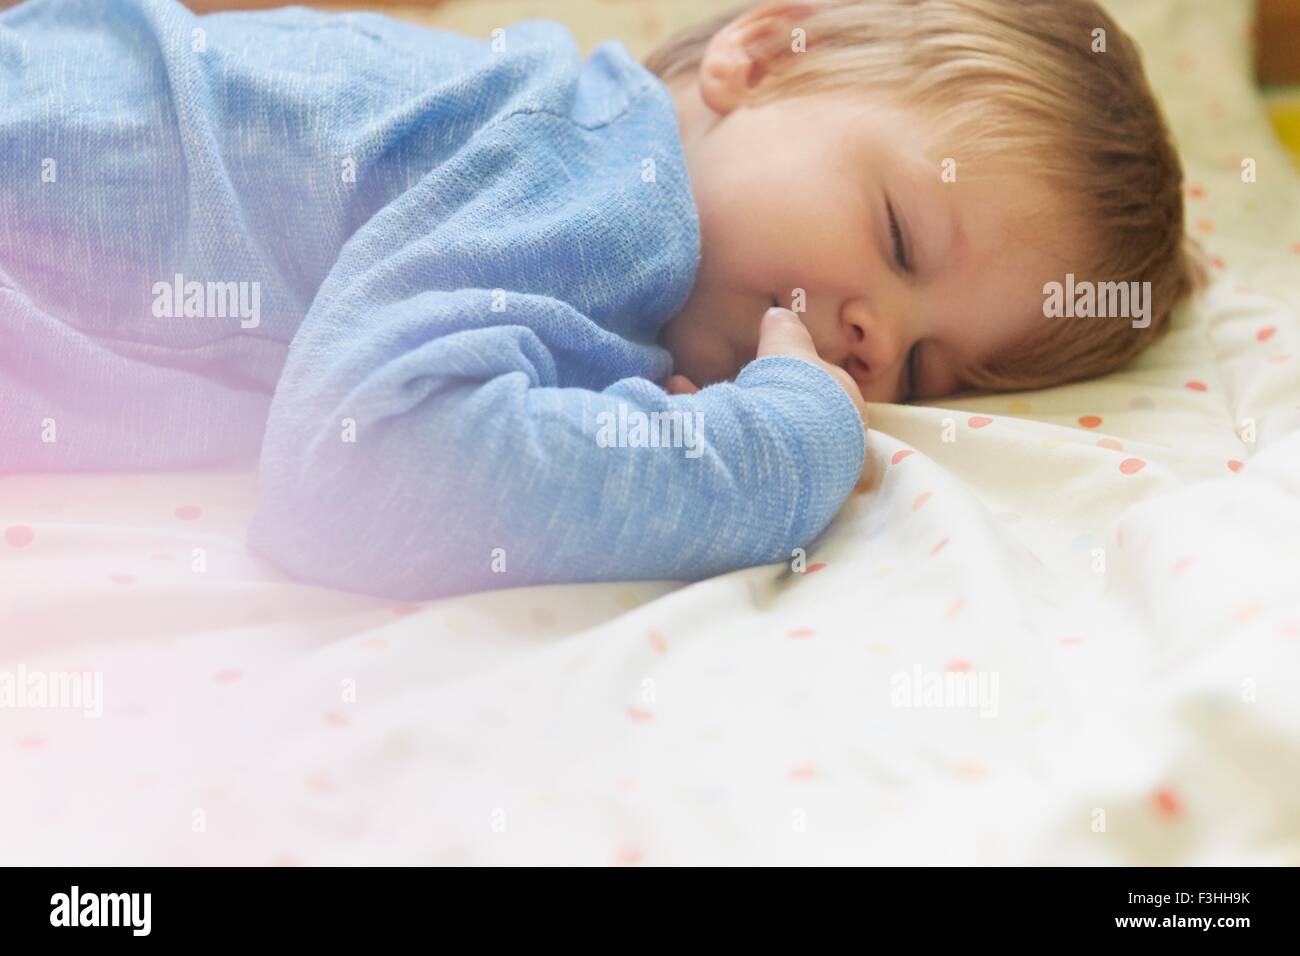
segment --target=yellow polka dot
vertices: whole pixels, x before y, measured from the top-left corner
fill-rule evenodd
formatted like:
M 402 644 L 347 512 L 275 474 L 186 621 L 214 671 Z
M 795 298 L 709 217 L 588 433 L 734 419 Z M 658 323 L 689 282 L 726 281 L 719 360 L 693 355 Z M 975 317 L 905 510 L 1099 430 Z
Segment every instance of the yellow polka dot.
M 876 568 L 872 573 L 873 580 L 880 580 L 893 572 L 895 566 L 886 564 Z
M 892 654 L 893 650 L 892 646 L 879 642 L 874 641 L 866 645 L 866 650 L 874 654 L 884 656 Z
M 1044 726 L 1051 722 L 1051 715 L 1046 709 L 1038 708 L 1028 715 L 1027 724 L 1032 728 L 1039 728 Z
M 383 748 L 387 755 L 402 758 L 410 757 L 417 753 L 419 749 L 418 745 L 412 735 L 404 732 L 400 732 L 387 736 L 383 742 Z
M 620 607 L 627 610 L 635 609 L 643 603 L 639 596 L 633 592 L 626 590 L 620 590 L 614 596 L 615 603 Z
M 468 619 L 460 615 L 453 614 L 447 617 L 446 624 L 449 629 L 455 633 L 464 635 L 472 633 L 474 629 L 472 622 Z
M 1013 414 L 1027 414 L 1032 412 L 1032 405 L 1027 401 L 1021 399 L 1017 399 L 1008 403 L 1008 411 Z

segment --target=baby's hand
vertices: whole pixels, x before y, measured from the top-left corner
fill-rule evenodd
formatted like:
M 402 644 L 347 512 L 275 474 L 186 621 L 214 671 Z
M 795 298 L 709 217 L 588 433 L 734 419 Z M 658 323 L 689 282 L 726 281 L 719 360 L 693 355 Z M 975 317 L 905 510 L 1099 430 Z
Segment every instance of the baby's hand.
M 700 390 L 698 386 L 688 378 L 682 375 L 673 375 L 666 380 L 664 387 L 665 391 L 671 395 L 692 394 L 696 393 Z
M 779 355 L 803 359 L 824 369 L 842 387 L 861 417 L 864 427 L 868 426 L 868 414 L 865 401 L 857 384 L 845 369 L 822 360 L 816 349 L 810 334 L 796 314 L 788 309 L 773 307 L 763 316 L 757 353 L 758 357 Z

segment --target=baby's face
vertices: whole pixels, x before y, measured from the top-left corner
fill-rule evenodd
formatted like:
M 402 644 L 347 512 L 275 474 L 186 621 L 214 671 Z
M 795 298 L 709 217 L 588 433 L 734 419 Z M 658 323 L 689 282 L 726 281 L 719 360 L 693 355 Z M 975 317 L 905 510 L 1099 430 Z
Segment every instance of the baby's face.
M 1019 338 L 1042 331 L 1044 284 L 1069 272 L 1063 226 L 1045 187 L 1009 168 L 963 179 L 961 142 L 937 142 L 923 116 L 873 101 L 869 95 L 839 94 L 777 100 L 753 107 L 714 102 L 693 77 L 671 84 L 701 228 L 701 262 L 689 300 L 661 331 L 660 342 L 674 355 L 675 370 L 701 386 L 734 377 L 756 354 L 761 316 L 773 303 L 799 311 L 823 360 L 843 366 L 857 381 L 866 401 L 897 402 L 945 396 L 970 387 L 959 375 L 963 362 L 988 359 Z M 944 175 L 946 158 L 957 161 L 946 179 Z

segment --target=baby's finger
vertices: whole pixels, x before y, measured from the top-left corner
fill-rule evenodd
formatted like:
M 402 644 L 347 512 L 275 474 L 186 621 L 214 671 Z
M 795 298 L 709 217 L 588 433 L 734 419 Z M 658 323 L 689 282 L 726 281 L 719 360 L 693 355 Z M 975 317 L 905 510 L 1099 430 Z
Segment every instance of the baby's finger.
M 665 382 L 664 389 L 671 395 L 688 394 L 696 394 L 700 389 L 687 377 L 680 375 L 673 375 Z
M 764 314 L 760 327 L 760 337 L 757 352 L 757 356 L 782 355 L 816 361 L 820 359 L 810 335 L 803 323 L 794 312 L 786 309 L 774 307 Z

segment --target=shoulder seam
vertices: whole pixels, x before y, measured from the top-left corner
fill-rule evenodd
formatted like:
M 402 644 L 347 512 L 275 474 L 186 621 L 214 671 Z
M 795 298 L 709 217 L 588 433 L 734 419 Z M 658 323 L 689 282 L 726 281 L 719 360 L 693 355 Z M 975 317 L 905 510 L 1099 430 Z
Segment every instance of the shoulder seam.
M 621 108 L 610 117 L 602 122 L 591 124 L 579 122 L 571 116 L 546 107 L 524 107 L 514 110 L 497 120 L 492 126 L 498 126 L 516 117 L 535 115 L 548 115 L 567 122 L 581 129 L 592 131 L 601 129 L 621 119 L 653 86 L 653 82 L 647 82 L 630 93 Z

